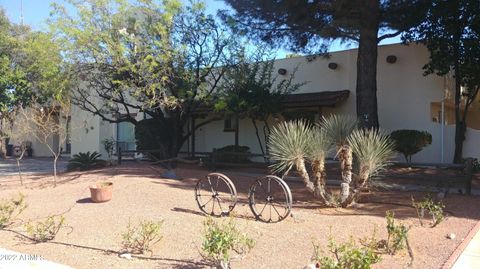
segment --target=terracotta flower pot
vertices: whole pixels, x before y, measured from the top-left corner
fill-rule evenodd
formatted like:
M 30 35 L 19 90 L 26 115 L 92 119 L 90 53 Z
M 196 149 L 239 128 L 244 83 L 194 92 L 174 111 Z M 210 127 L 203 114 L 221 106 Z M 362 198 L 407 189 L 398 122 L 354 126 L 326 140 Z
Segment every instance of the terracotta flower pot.
M 94 185 L 90 186 L 91 198 L 92 201 L 96 203 L 106 202 L 112 199 L 113 182 L 99 182 Z

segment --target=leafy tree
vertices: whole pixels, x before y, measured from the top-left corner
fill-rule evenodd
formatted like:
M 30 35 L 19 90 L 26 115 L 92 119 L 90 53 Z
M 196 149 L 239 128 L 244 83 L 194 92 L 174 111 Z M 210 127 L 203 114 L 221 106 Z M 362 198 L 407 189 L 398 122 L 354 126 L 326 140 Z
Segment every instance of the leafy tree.
M 27 106 L 33 98 L 38 102 L 45 102 L 47 99 L 57 97 L 56 95 L 63 93 L 67 87 L 67 81 L 63 75 L 65 70 L 63 70 L 62 59 L 58 47 L 50 34 L 46 33 L 31 31 L 28 27 L 10 23 L 4 13 L 0 10 L 0 123 L 1 121 L 0 131 L 1 141 L 9 136 L 5 132 L 13 122 L 14 116 L 18 106 Z
M 134 114 L 139 113 L 165 127 L 171 134 L 167 140 L 159 141 L 165 151 L 164 156 L 176 156 L 180 148 L 194 130 L 218 118 L 210 117 L 194 126 L 188 133 L 184 131 L 191 118 L 198 114 L 199 107 L 204 107 L 214 102 L 218 86 L 233 53 L 232 50 L 238 48 L 233 43 L 233 37 L 211 16 L 205 14 L 204 4 L 196 2 L 187 6 L 182 6 L 180 1 L 168 0 L 158 3 L 154 1 L 127 1 L 99 0 L 77 1 L 67 1 L 78 11 L 76 16 L 70 15 L 63 6 L 55 6 L 54 14 L 51 24 L 59 36 L 63 38 L 65 49 L 64 54 L 75 67 L 75 71 L 84 83 L 79 83 L 73 91 L 73 103 L 82 109 L 91 113 L 110 123 L 129 122 L 137 126 L 140 121 Z
M 377 71 L 377 45 L 381 41 L 398 35 L 404 31 L 409 29 L 423 19 L 423 8 L 425 0 L 398 0 L 382 1 L 376 0 L 360 1 L 356 0 L 326 1 L 314 0 L 310 1 L 238 0 L 224 0 L 236 11 L 233 15 L 223 12 L 223 17 L 241 32 L 246 32 L 251 36 L 277 46 L 286 46 L 295 51 L 301 51 L 309 53 L 323 53 L 328 48 L 328 44 L 334 40 L 358 43 L 356 97 L 357 95 L 357 115 L 361 120 L 362 125 L 368 127 L 378 127 L 376 69 Z
M 467 128 L 466 124 L 468 112 L 472 102 L 476 99 L 480 86 L 480 34 L 480 2 L 476 0 L 435 0 L 431 2 L 428 13 L 424 22 L 405 35 L 405 40 L 416 40 L 425 44 L 430 52 L 430 60 L 424 67 L 424 75 L 435 74 L 442 76 L 452 73 L 455 81 L 454 97 L 455 101 L 455 120 L 456 121 L 454 162 L 458 163 L 462 161 L 463 144 L 465 137 Z M 462 93 L 462 86 L 466 87 L 467 91 Z
M 278 114 L 283 110 L 282 105 L 282 101 L 286 94 L 290 94 L 298 90 L 305 83 L 292 83 L 295 72 L 287 76 L 281 77 L 275 72 L 274 65 L 274 60 L 265 60 L 266 55 L 270 55 L 270 53 L 263 50 L 258 50 L 254 55 L 248 56 L 243 55 L 235 66 L 226 70 L 221 88 L 219 100 L 215 106 L 216 111 L 223 112 L 228 116 L 232 116 L 238 119 L 243 118 L 249 118 L 254 126 L 256 135 L 262 154 L 266 154 L 266 149 L 264 148 L 257 123 L 259 121 L 264 124 L 264 137 L 266 142 L 270 130 L 270 126 L 268 120 L 270 116 Z M 238 148 L 238 128 L 236 134 L 235 144 Z

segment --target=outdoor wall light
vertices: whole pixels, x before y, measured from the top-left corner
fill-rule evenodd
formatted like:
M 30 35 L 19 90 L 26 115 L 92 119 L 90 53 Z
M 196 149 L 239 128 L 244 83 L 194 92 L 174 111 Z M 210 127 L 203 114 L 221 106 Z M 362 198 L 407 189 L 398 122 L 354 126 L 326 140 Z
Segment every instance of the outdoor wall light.
M 387 64 L 388 63 L 392 64 L 395 63 L 397 61 L 397 57 L 393 55 L 390 55 L 386 57 Z
M 328 67 L 329 69 L 334 70 L 338 68 L 338 64 L 333 62 L 330 62 L 328 65 Z
M 282 75 L 286 75 L 287 74 L 287 70 L 283 68 L 279 68 L 278 71 L 279 74 Z

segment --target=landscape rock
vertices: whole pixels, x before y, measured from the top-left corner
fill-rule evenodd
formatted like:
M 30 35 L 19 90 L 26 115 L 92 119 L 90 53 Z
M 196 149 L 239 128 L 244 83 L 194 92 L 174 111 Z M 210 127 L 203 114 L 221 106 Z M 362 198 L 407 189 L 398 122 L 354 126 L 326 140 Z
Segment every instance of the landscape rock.
M 129 253 L 123 253 L 118 256 L 121 258 L 125 258 L 123 259 L 131 260 L 132 258 L 131 254 Z
M 456 237 L 457 236 L 453 233 L 449 233 L 447 236 L 448 239 L 454 240 Z

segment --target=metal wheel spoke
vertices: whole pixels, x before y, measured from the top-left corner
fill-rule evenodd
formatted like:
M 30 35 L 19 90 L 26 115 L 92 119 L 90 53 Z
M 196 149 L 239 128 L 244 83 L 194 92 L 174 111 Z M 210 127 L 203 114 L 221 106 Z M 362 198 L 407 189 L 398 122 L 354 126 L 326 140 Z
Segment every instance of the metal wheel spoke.
M 262 209 L 258 215 L 260 215 L 261 216 L 263 212 L 267 205 L 267 204 L 266 202 Z
M 272 202 L 271 205 L 278 215 L 279 218 L 281 218 L 281 215 Z
M 213 201 L 211 214 L 214 215 L 215 201 Z
M 207 180 L 209 184 L 211 192 L 213 193 L 211 194 L 215 194 L 215 192 L 212 185 L 210 178 L 211 177 L 207 177 Z
M 268 193 L 268 191 L 264 189 L 266 188 L 263 187 L 263 185 L 260 181 L 258 185 L 262 188 L 265 193 Z
M 285 210 L 289 207 L 287 206 L 285 206 L 285 205 L 278 202 L 274 200 L 273 202 L 272 200 L 272 204 L 278 204 L 276 205 L 280 207 L 284 210 Z
M 269 202 L 270 207 L 269 208 L 269 222 L 271 222 L 272 218 L 272 206 Z
M 220 198 L 219 200 L 217 196 L 217 199 L 216 199 L 220 208 L 220 209 L 223 214 L 224 211 L 221 205 L 220 200 Z
M 212 196 L 206 203 L 201 206 L 201 208 L 204 208 L 213 198 Z

